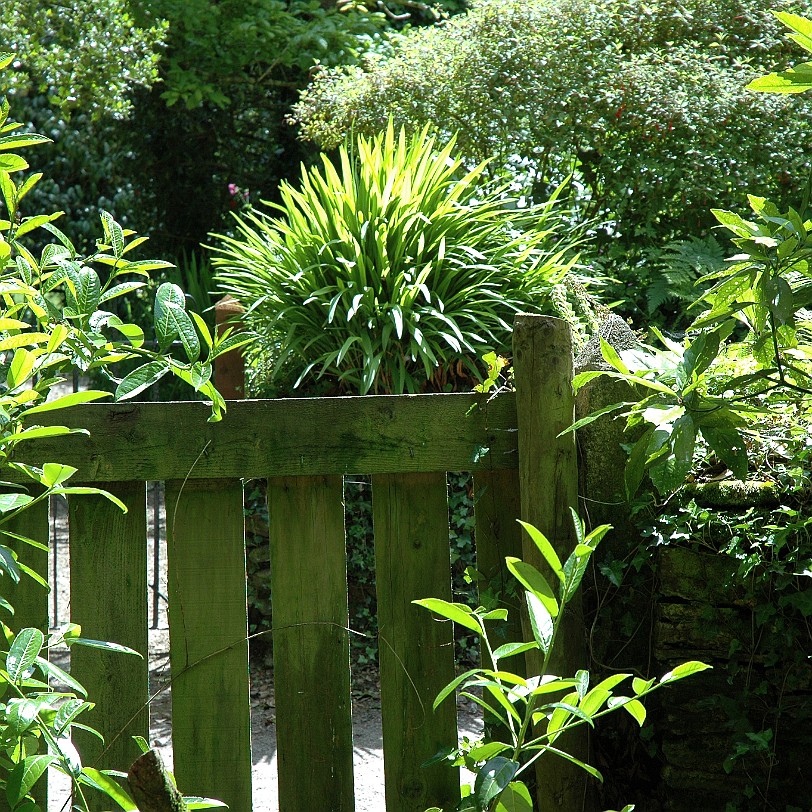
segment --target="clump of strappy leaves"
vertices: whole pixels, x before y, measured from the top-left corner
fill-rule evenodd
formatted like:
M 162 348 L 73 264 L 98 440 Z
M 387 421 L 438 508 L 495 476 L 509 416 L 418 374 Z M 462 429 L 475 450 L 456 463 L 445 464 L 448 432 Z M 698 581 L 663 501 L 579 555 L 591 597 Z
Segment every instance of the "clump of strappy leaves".
M 216 356 L 245 342 L 248 337 L 213 336 L 200 317 L 186 311 L 184 294 L 175 284 L 160 285 L 155 300 L 153 321 L 158 350 L 148 349 L 143 329 L 125 322 L 114 312 L 115 300 L 148 286 L 150 272 L 167 267 L 168 262 L 133 259 L 133 251 L 147 239 L 122 228 L 109 213 L 101 212 L 102 235 L 93 254 L 81 257 L 66 234 L 54 224 L 62 213 L 26 215 L 23 206 L 27 195 L 43 177 L 40 173 L 25 175 L 30 165 L 18 151 L 49 141 L 44 136 L 20 131 L 22 125 L 9 119 L 10 104 L 0 99 L 0 479 L 0 608 L 9 621 L 0 625 L 7 645 L 0 647 L 0 784 L 11 812 L 41 812 L 34 796 L 37 784 L 50 766 L 62 771 L 72 779 L 74 809 L 86 812 L 88 787 L 99 791 L 125 809 L 137 808 L 127 794 L 110 776 L 84 766 L 72 741 L 73 729 L 89 730 L 78 720 L 91 706 L 81 685 L 43 656 L 56 643 L 93 646 L 134 654 L 120 645 L 81 638 L 80 628 L 71 624 L 47 640 L 39 628 L 23 628 L 14 633 L 14 610 L 7 588 L 28 577 L 47 589 L 47 583 L 21 561 L 18 552 L 25 544 L 43 549 L 42 543 L 11 530 L 21 513 L 53 495 L 102 494 L 126 510 L 114 496 L 97 489 L 70 484 L 76 468 L 50 461 L 35 465 L 20 462 L 20 453 L 42 438 L 83 432 L 68 426 L 38 424 L 39 414 L 109 397 L 108 392 L 91 390 L 53 397 L 52 390 L 75 370 L 100 372 L 116 383 L 116 399 L 134 397 L 166 374 L 175 375 L 211 400 L 211 420 L 220 420 L 225 404 L 212 382 L 212 364 Z M 116 364 L 135 361 L 137 367 L 122 377 L 115 376 Z M 181 360 L 168 354 L 173 342 L 180 342 L 185 357 Z M 0 72 L 10 64 L 14 56 L 0 52 Z M 222 804 L 198 799 L 191 808 L 208 808 Z
M 591 557 L 610 527 L 604 524 L 587 534 L 580 518 L 572 511 L 577 545 L 563 563 L 550 541 L 533 525 L 521 523 L 556 578 L 556 590 L 535 566 L 512 556 L 506 559 L 507 567 L 523 589 L 533 640 L 492 646 L 490 626 L 505 622 L 507 609 L 490 609 L 431 598 L 413 602 L 479 635 L 492 668 L 475 668 L 454 679 L 437 695 L 434 708 L 458 692 L 484 708 L 489 728 L 506 732 L 502 739 L 492 738 L 486 733 L 479 741 L 466 738 L 436 757 L 457 766 L 464 765 L 476 775 L 473 785 L 463 786 L 463 796 L 455 812 L 534 812 L 532 797 L 522 777 L 542 757 L 560 757 L 575 764 L 600 781 L 600 771 L 563 749 L 561 739 L 569 730 L 587 725 L 594 728 L 595 720 L 622 708 L 642 727 L 646 717 L 645 697 L 662 687 L 711 667 L 697 661 L 685 662 L 658 679 L 645 680 L 626 673 L 614 674 L 593 684 L 589 671 L 582 669 L 571 676 L 549 673 L 565 607 L 577 593 Z M 541 667 L 535 675 L 524 677 L 506 670 L 503 661 L 528 652 L 540 652 Z M 615 691 L 622 683 L 627 683 L 623 694 Z M 443 812 L 437 806 L 426 812 Z M 623 812 L 634 809 L 628 805 Z

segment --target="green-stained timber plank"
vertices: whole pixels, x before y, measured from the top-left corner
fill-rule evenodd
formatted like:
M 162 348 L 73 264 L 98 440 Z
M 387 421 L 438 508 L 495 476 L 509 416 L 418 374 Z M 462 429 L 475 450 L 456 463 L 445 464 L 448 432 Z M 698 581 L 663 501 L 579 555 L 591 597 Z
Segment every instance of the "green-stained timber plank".
M 431 597 L 451 600 L 449 540 L 446 473 L 372 476 L 375 547 L 386 808 L 387 812 L 421 812 L 434 805 L 444 808 L 453 806 L 459 798 L 459 774 L 444 763 L 425 768 L 420 765 L 443 748 L 457 743 L 456 708 L 452 698 L 433 711 L 432 704 L 439 691 L 454 678 L 453 636 L 452 623 L 438 622 L 426 609 L 413 605 L 411 600 Z
M 274 671 L 278 752 L 279 809 L 289 812 L 310 812 L 320 809 L 342 812 L 354 811 L 351 710 L 344 505 L 342 477 L 274 478 L 268 481 L 272 583 Z
M 6 575 L 0 581 L 3 596 L 16 610 L 11 618 L 3 611 L 3 621 L 16 632 L 27 627 L 39 628 L 46 636 L 48 631 L 49 592 L 24 573 L 16 586 Z M 3 528 L 47 546 L 49 537 L 49 511 L 48 500 L 44 500 L 18 515 Z M 17 552 L 19 561 L 29 567 L 44 579 L 48 580 L 48 551 L 5 537 L 0 542 Z M 47 778 L 42 777 L 32 793 L 43 810 L 48 808 Z M 4 791 L 0 793 L 0 812 L 5 812 L 9 808 Z
M 81 718 L 104 735 L 106 747 L 93 735 L 78 731 L 75 739 L 86 765 L 126 771 L 141 752 L 131 737 L 137 735 L 149 738 L 148 682 L 147 553 L 146 495 L 144 482 L 109 483 L 105 488 L 128 506 L 127 514 L 105 497 L 93 495 L 69 496 L 69 519 L 71 579 L 71 620 L 81 625 L 83 637 L 122 644 L 140 653 L 142 657 L 78 646 L 71 648 L 71 673 L 86 689 L 96 708 Z M 109 808 L 109 802 L 100 806 L 94 803 L 95 808 Z
M 239 480 L 167 481 L 166 496 L 170 647 L 172 682 L 172 730 L 175 778 L 183 794 L 211 796 L 227 803 L 231 810 L 252 810 L 251 757 L 243 491 Z
M 0 537 L 0 543 L 9 547 L 17 553 L 19 562 L 26 565 L 48 582 L 49 505 L 46 499 L 23 511 L 2 528 L 30 539 L 47 548 L 43 549 L 6 537 Z M 3 621 L 15 631 L 28 627 L 35 627 L 47 634 L 49 623 L 49 594 L 47 589 L 36 582 L 26 574 L 22 574 L 19 584 L 15 584 L 5 575 L 0 582 L 3 597 L 11 603 L 16 611 L 11 618 L 3 611 Z
M 481 578 L 478 585 L 480 603 L 490 608 L 494 604 L 508 609 L 508 621 L 503 624 L 490 626 L 494 631 L 489 637 L 494 648 L 506 643 L 523 641 L 522 620 L 521 588 L 506 568 L 505 561 L 506 556 L 522 557 L 522 530 L 517 521 L 520 515 L 520 504 L 518 472 L 514 470 L 482 471 L 474 474 L 474 491 L 476 566 Z M 526 672 L 522 656 L 517 656 L 504 661 L 500 668 L 524 676 Z M 504 726 L 491 724 L 486 720 L 489 736 L 509 743 L 509 732 Z M 493 664 L 483 650 L 483 667 L 492 668 Z
M 52 457 L 78 468 L 82 480 L 98 482 L 133 479 L 154 480 L 225 478 L 265 478 L 275 476 L 313 476 L 363 473 L 385 473 L 517 467 L 515 400 L 511 392 L 489 400 L 486 408 L 479 408 L 481 395 L 448 394 L 236 401 L 228 403 L 228 420 L 208 424 L 209 408 L 202 402 L 93 404 L 37 415 L 38 423 L 56 423 L 90 430 L 90 436 L 65 436 L 36 442 L 36 458 L 25 459 L 26 450 L 20 447 L 21 460 L 35 463 Z
M 513 345 L 519 442 L 519 474 L 522 518 L 545 533 L 563 563 L 576 546 L 570 508 L 578 509 L 578 478 L 574 432 L 562 433 L 574 423 L 574 396 L 572 388 L 573 355 L 571 330 L 567 322 L 554 317 L 519 314 L 514 321 Z M 588 788 L 587 774 L 577 766 L 560 758 L 541 759 L 536 764 L 538 809 L 582 809 Z M 567 678 L 588 664 L 585 629 L 579 592 L 566 608 L 549 665 L 549 672 Z M 586 726 L 563 737 L 560 742 L 563 749 L 583 760 L 588 758 L 588 735 Z M 530 538 L 524 534 L 522 558 L 542 571 L 551 585 L 556 585 L 557 579 Z M 537 674 L 541 659 L 538 651 L 527 655 L 528 667 Z M 525 626 L 525 639 L 531 639 L 528 621 Z

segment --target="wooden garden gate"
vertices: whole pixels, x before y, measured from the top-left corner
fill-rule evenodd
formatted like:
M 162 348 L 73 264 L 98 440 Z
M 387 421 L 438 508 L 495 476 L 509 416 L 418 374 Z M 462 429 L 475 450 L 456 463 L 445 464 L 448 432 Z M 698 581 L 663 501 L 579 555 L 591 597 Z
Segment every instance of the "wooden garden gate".
M 165 481 L 167 513 L 173 745 L 176 778 L 181 791 L 220 798 L 235 812 L 252 810 L 250 721 L 243 496 L 243 479 L 267 478 L 272 569 L 273 638 L 280 809 L 284 812 L 349 812 L 354 806 L 347 594 L 342 475 L 372 474 L 384 753 L 387 812 L 417 812 L 458 798 L 458 777 L 445 764 L 422 769 L 425 760 L 456 739 L 455 707 L 450 701 L 432 713 L 434 695 L 454 676 L 452 629 L 410 602 L 421 597 L 451 598 L 446 471 L 474 472 L 477 559 L 479 571 L 498 576 L 505 554 L 523 554 L 517 517 L 536 523 L 560 549 L 572 547 L 569 509 L 577 501 L 574 437 L 558 435 L 573 422 L 571 337 L 567 324 L 551 317 L 517 316 L 514 335 L 515 395 L 451 394 L 230 402 L 224 422 L 209 425 L 205 403 L 87 405 L 53 415 L 52 422 L 89 429 L 90 435 L 61 438 L 40 445 L 36 462 L 59 461 L 79 468 L 76 479 L 108 489 L 130 507 L 126 515 L 103 497 L 70 497 L 71 619 L 81 625 L 85 636 L 117 641 L 144 653 L 144 660 L 89 649 L 73 650 L 71 668 L 97 706 L 92 717 L 109 744 L 103 756 L 92 740 L 81 741 L 85 762 L 124 770 L 138 753 L 130 736 L 148 735 L 148 619 L 146 571 L 146 481 Z M 47 626 L 47 594 L 28 583 L 13 596 L 17 625 Z M 47 537 L 47 505 L 26 515 L 26 529 L 33 537 Z M 554 782 L 557 808 L 575 810 L 581 803 L 568 802 Z M 42 553 L 23 551 L 29 563 L 47 573 Z M 575 634 L 566 646 L 577 663 L 580 643 Z M 523 556 L 536 560 L 533 545 Z

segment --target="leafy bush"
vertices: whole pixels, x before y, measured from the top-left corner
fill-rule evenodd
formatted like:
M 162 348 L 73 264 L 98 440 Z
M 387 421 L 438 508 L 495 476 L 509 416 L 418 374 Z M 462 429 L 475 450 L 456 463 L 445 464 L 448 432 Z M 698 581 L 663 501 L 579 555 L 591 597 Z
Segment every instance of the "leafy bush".
M 444 137 L 457 131 L 459 153 L 471 163 L 495 156 L 491 171 L 506 174 L 539 196 L 574 169 L 582 187 L 577 199 L 586 214 L 607 220 L 603 250 L 620 276 L 628 246 L 639 241 L 660 243 L 710 227 L 709 206 L 732 206 L 744 187 L 783 203 L 795 191 L 809 159 L 805 146 L 812 110 L 793 106 L 781 98 L 740 92 L 762 67 L 782 61 L 786 46 L 767 8 L 789 4 L 770 0 L 655 0 L 618 0 L 598 5 L 588 2 L 479 0 L 468 15 L 455 17 L 439 28 L 414 31 L 397 44 L 394 56 L 369 60 L 364 66 L 322 71 L 307 89 L 294 113 L 304 136 L 330 149 L 352 131 L 371 133 L 383 127 L 388 116 L 415 132 L 428 123 Z
M 203 320 L 186 312 L 182 290 L 168 282 L 158 289 L 153 313 L 158 352 L 145 349 L 143 329 L 102 308 L 112 301 L 143 288 L 150 272 L 166 267 L 166 262 L 132 259 L 131 252 L 146 240 L 122 228 L 107 211 L 100 214 L 103 235 L 90 256 L 82 256 L 64 233 L 53 224 L 62 213 L 23 216 L 20 206 L 42 177 L 39 173 L 17 180 L 29 165 L 17 151 L 48 141 L 42 135 L 20 132 L 21 124 L 9 120 L 9 102 L 0 101 L 0 233 L 0 465 L 4 479 L 0 501 L 0 573 L 5 584 L 18 584 L 24 575 L 47 587 L 42 578 L 19 561 L 16 546 L 28 544 L 41 548 L 42 542 L 10 531 L 10 524 L 23 512 L 53 495 L 102 494 L 125 510 L 125 506 L 109 493 L 70 483 L 77 469 L 51 461 L 36 465 L 21 463 L 15 453 L 44 437 L 83 433 L 62 425 L 37 426 L 38 414 L 108 397 L 105 391 L 84 391 L 49 400 L 50 390 L 74 369 L 102 371 L 115 381 L 118 398 L 131 397 L 169 373 L 209 396 L 212 402 L 212 420 L 220 419 L 225 403 L 210 381 L 213 358 L 246 339 L 212 337 Z M 3 667 L 0 671 L 0 736 L 3 752 L 0 774 L 9 808 L 25 812 L 39 808 L 32 799 L 33 788 L 52 765 L 71 779 L 74 808 L 87 812 L 89 788 L 134 808 L 130 796 L 107 774 L 83 765 L 72 740 L 73 728 L 85 728 L 78 718 L 92 707 L 81 684 L 47 660 L 47 649 L 55 644 L 85 645 L 126 652 L 123 646 L 82 638 L 79 627 L 71 623 L 47 639 L 41 630 L 29 627 L 14 633 L 4 622 L 0 626 L 7 647 L 0 652 Z M 57 239 L 34 251 L 30 235 L 41 228 Z M 116 363 L 134 358 L 140 366 L 120 379 L 113 373 Z M 165 352 L 177 338 L 187 359 L 174 359 Z M 12 62 L 13 55 L 0 52 L 0 72 Z M 0 608 L 14 614 L 6 590 Z M 66 690 L 55 690 L 54 683 L 65 684 Z
M 604 524 L 587 534 L 583 523 L 572 510 L 577 544 L 563 563 L 547 538 L 536 527 L 522 523 L 555 578 L 555 592 L 538 568 L 513 556 L 506 559 L 506 566 L 521 586 L 533 639 L 526 642 L 511 642 L 493 647 L 488 625 L 505 621 L 508 610 L 478 607 L 431 598 L 413 602 L 479 636 L 490 667 L 474 668 L 458 676 L 438 694 L 434 708 L 457 692 L 484 707 L 487 722 L 496 723 L 504 738 L 486 736 L 474 742 L 465 737 L 458 745 L 438 754 L 437 760 L 447 760 L 456 766 L 464 765 L 476 775 L 473 785 L 463 786 L 463 800 L 454 808 L 458 812 L 501 812 L 508 809 L 530 812 L 535 808 L 528 788 L 519 777 L 544 756 L 557 756 L 575 764 L 600 781 L 602 773 L 566 750 L 566 732 L 586 724 L 594 728 L 596 720 L 622 708 L 642 727 L 647 711 L 641 700 L 664 686 L 711 667 L 697 661 L 684 662 L 658 679 L 643 679 L 628 673 L 615 673 L 591 686 L 592 677 L 586 669 L 565 677 L 550 672 L 566 607 L 577 593 L 593 553 L 610 527 Z M 508 672 L 502 662 L 527 652 L 539 653 L 528 667 L 539 670 L 528 677 Z M 615 688 L 631 678 L 631 695 L 616 695 Z M 426 812 L 443 812 L 435 806 Z M 622 812 L 630 812 L 635 807 L 628 805 Z
M 257 351 L 274 355 L 273 378 L 289 360 L 297 369 L 296 386 L 309 376 L 328 377 L 339 391 L 401 393 L 442 385 L 450 372 L 477 377 L 475 358 L 485 350 L 507 348 L 514 312 L 551 310 L 551 294 L 575 264 L 574 242 L 565 218 L 553 200 L 536 208 L 514 209 L 497 193 L 483 195 L 478 185 L 486 168 L 484 164 L 462 175 L 460 159 L 452 159 L 453 139 L 440 150 L 424 130 L 408 139 L 389 125 L 384 135 L 358 138 L 355 155 L 342 146 L 339 169 L 325 156 L 322 169 L 304 170 L 300 190 L 283 183 L 281 205 L 271 207 L 283 215 L 275 218 L 257 211 L 237 217 L 237 237 L 220 236 L 214 259 L 221 287 L 249 308 L 244 321 L 270 342 Z

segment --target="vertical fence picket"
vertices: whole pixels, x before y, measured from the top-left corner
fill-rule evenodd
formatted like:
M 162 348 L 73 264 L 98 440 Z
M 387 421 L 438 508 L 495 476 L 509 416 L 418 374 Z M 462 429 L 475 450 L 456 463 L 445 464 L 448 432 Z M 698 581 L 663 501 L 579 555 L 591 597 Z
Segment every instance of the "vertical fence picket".
M 507 596 L 514 591 L 507 588 L 513 580 L 506 567 L 504 559 L 508 556 L 522 557 L 522 530 L 517 521 L 520 515 L 520 500 L 518 474 L 517 470 L 478 471 L 474 476 L 474 496 L 476 559 L 477 570 L 484 577 L 479 585 L 481 590 L 495 591 L 500 597 L 500 604 L 506 606 L 509 612 L 506 637 L 498 642 L 515 642 L 522 640 L 521 601 L 517 599 L 510 601 Z M 515 670 L 522 665 L 518 659 L 511 661 L 511 669 Z M 482 663 L 487 667 L 491 667 L 492 663 Z
M 44 549 L 7 537 L 2 538 L 2 542 L 17 553 L 19 562 L 25 565 L 47 581 L 49 576 L 48 571 L 49 510 L 48 500 L 44 500 L 21 512 L 5 529 L 43 545 Z M 15 585 L 7 578 L 3 579 L 3 596 L 15 608 L 15 615 L 6 622 L 15 631 L 28 627 L 35 627 L 47 634 L 49 623 L 49 595 L 46 588 L 36 583 L 26 574 L 22 574 L 20 583 Z
M 166 494 L 170 645 L 172 680 L 172 729 L 175 775 L 179 787 L 184 793 L 218 798 L 235 811 L 251 809 L 251 758 L 243 492 L 240 480 L 167 481 Z
M 351 707 L 345 536 L 342 476 L 271 478 L 268 483 L 272 585 L 274 669 L 278 755 L 279 808 L 288 812 L 311 812 L 318 809 L 346 812 L 354 810 Z
M 426 609 L 413 605 L 411 600 L 432 597 L 451 600 L 448 512 L 445 472 L 420 474 L 380 475 L 372 477 L 379 634 L 379 647 L 386 806 L 387 812 L 422 812 L 430 805 L 453 805 L 459 797 L 459 776 L 444 763 L 427 768 L 420 766 L 442 748 L 457 743 L 456 707 L 452 698 L 433 711 L 431 706 L 438 692 L 454 677 L 453 625 L 436 621 Z
M 49 504 L 47 499 L 24 511 L 4 529 L 44 545 L 43 549 L 6 537 L 2 541 L 16 552 L 19 561 L 48 581 Z M 10 618 L 3 618 L 14 632 L 28 627 L 38 628 L 47 635 L 48 629 L 49 595 L 44 587 L 36 583 L 27 575 L 23 573 L 20 583 L 15 585 L 7 578 L 3 579 L 3 597 L 15 608 L 15 614 Z M 33 793 L 42 809 L 47 809 L 47 779 L 41 778 Z M 9 808 L 4 791 L 0 795 L 0 812 L 5 812 Z
M 140 653 L 142 657 L 77 646 L 71 649 L 71 673 L 83 684 L 96 707 L 85 720 L 103 734 L 105 743 L 82 731 L 77 732 L 77 742 L 85 764 L 96 767 L 125 770 L 141 752 L 131 737 L 135 735 L 149 737 L 148 686 L 148 654 L 146 560 L 146 493 L 144 482 L 108 483 L 104 488 L 128 506 L 127 514 L 105 497 L 92 495 L 70 496 L 68 505 L 69 517 L 71 580 L 71 620 L 81 625 L 83 637 L 122 644 Z

